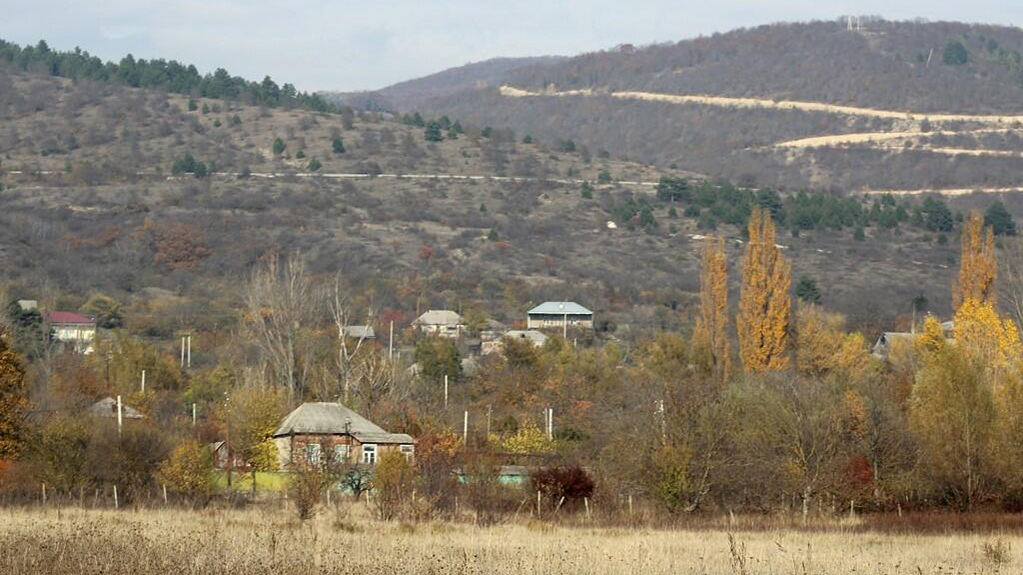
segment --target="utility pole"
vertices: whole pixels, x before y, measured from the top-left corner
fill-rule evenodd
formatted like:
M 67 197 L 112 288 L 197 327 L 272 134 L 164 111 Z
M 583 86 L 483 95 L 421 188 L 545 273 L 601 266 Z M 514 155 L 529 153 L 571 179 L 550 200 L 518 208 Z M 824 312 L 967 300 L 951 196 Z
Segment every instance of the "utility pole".
M 184 368 L 185 362 L 185 338 L 186 337 L 182 336 L 181 343 L 180 361 L 180 365 L 183 369 Z
M 491 433 L 492 406 L 493 405 L 487 405 L 487 419 L 486 428 L 487 438 L 489 438 Z
M 146 380 L 146 370 L 143 369 L 141 373 L 141 391 L 144 395 L 145 392 Z
M 122 410 L 122 399 L 119 394 L 116 399 L 117 401 L 117 422 L 119 437 L 122 432 L 123 419 Z
M 448 390 L 449 390 L 448 383 L 448 375 L 444 375 L 444 406 L 446 410 L 448 406 L 448 399 L 449 395 Z
M 468 410 L 464 411 L 463 426 L 463 442 L 467 444 L 468 421 Z
M 186 336 L 187 344 L 187 368 L 190 369 L 191 365 L 191 336 L 190 334 Z
M 388 357 L 391 362 L 393 362 L 393 343 L 394 323 L 391 319 L 390 324 L 389 331 L 389 340 Z
M 196 404 L 197 403 L 193 402 L 192 409 L 192 425 L 195 426 L 196 424 L 197 417 L 196 416 Z

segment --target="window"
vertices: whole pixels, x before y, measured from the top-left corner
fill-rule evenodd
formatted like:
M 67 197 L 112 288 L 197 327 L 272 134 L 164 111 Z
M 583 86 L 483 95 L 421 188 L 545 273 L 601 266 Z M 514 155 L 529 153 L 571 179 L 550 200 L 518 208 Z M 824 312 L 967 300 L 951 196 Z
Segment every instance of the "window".
M 400 445 L 400 452 L 405 456 L 406 460 L 411 460 L 414 453 L 414 445 Z
M 375 464 L 377 457 L 377 446 L 374 444 L 362 444 L 362 463 L 371 465 Z
M 317 443 L 306 444 L 305 451 L 305 458 L 307 463 L 311 465 L 319 465 L 320 462 L 321 446 Z
M 334 446 L 334 463 L 346 463 L 349 461 L 351 450 L 351 446 L 346 444 L 343 444 Z

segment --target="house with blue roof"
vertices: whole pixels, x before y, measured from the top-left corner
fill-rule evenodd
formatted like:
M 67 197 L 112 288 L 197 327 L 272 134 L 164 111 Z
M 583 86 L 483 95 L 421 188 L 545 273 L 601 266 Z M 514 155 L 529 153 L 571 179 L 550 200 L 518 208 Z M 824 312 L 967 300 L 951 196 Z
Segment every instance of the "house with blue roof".
M 586 308 L 574 302 L 562 302 L 550 301 L 539 305 L 527 312 L 527 329 L 565 329 L 569 327 L 589 329 L 593 329 L 593 312 Z

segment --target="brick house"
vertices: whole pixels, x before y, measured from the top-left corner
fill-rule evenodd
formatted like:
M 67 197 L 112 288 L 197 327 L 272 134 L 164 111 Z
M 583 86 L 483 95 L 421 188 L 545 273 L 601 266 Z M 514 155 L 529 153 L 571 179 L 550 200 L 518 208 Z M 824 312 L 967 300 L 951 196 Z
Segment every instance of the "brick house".
M 385 452 L 398 451 L 411 460 L 414 453 L 414 439 L 408 435 L 388 432 L 340 403 L 319 402 L 302 404 L 288 415 L 272 436 L 278 450 L 278 457 L 281 468 L 286 469 L 307 463 L 317 465 L 327 462 L 374 465 Z

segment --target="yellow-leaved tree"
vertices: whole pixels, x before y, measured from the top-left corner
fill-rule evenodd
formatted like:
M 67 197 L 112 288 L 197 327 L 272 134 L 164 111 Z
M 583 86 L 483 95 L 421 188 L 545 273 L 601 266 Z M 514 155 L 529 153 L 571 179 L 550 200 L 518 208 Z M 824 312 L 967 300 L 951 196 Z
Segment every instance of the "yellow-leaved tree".
M 956 312 L 954 322 L 956 344 L 966 353 L 982 362 L 988 370 L 1008 368 L 1018 363 L 1023 352 L 1017 327 L 1012 320 L 1001 320 L 991 302 L 983 302 L 971 298 L 963 301 Z
M 730 346 L 727 335 L 728 311 L 727 276 L 727 258 L 723 237 L 711 237 L 706 240 L 702 256 L 700 303 L 700 314 L 696 321 L 692 343 L 695 363 L 718 383 L 723 384 L 730 376 L 731 369 Z
M 800 373 L 813 377 L 821 377 L 832 375 L 855 378 L 868 374 L 876 364 L 868 355 L 864 338 L 858 332 L 850 333 L 845 332 L 845 319 L 842 315 L 827 312 L 815 305 L 800 305 L 796 318 L 796 339 L 795 352 L 797 369 Z
M 966 301 L 972 299 L 982 303 L 995 303 L 995 284 L 997 269 L 993 229 L 989 226 L 985 229 L 983 216 L 975 209 L 964 222 L 961 234 L 961 257 L 959 275 L 953 285 L 953 306 L 957 309 Z
M 786 369 L 788 363 L 788 327 L 791 302 L 789 294 L 791 266 L 786 262 L 775 242 L 775 228 L 769 213 L 755 206 L 749 221 L 749 240 L 745 252 L 742 273 L 742 282 L 737 327 L 740 355 L 746 372 L 758 372 Z

